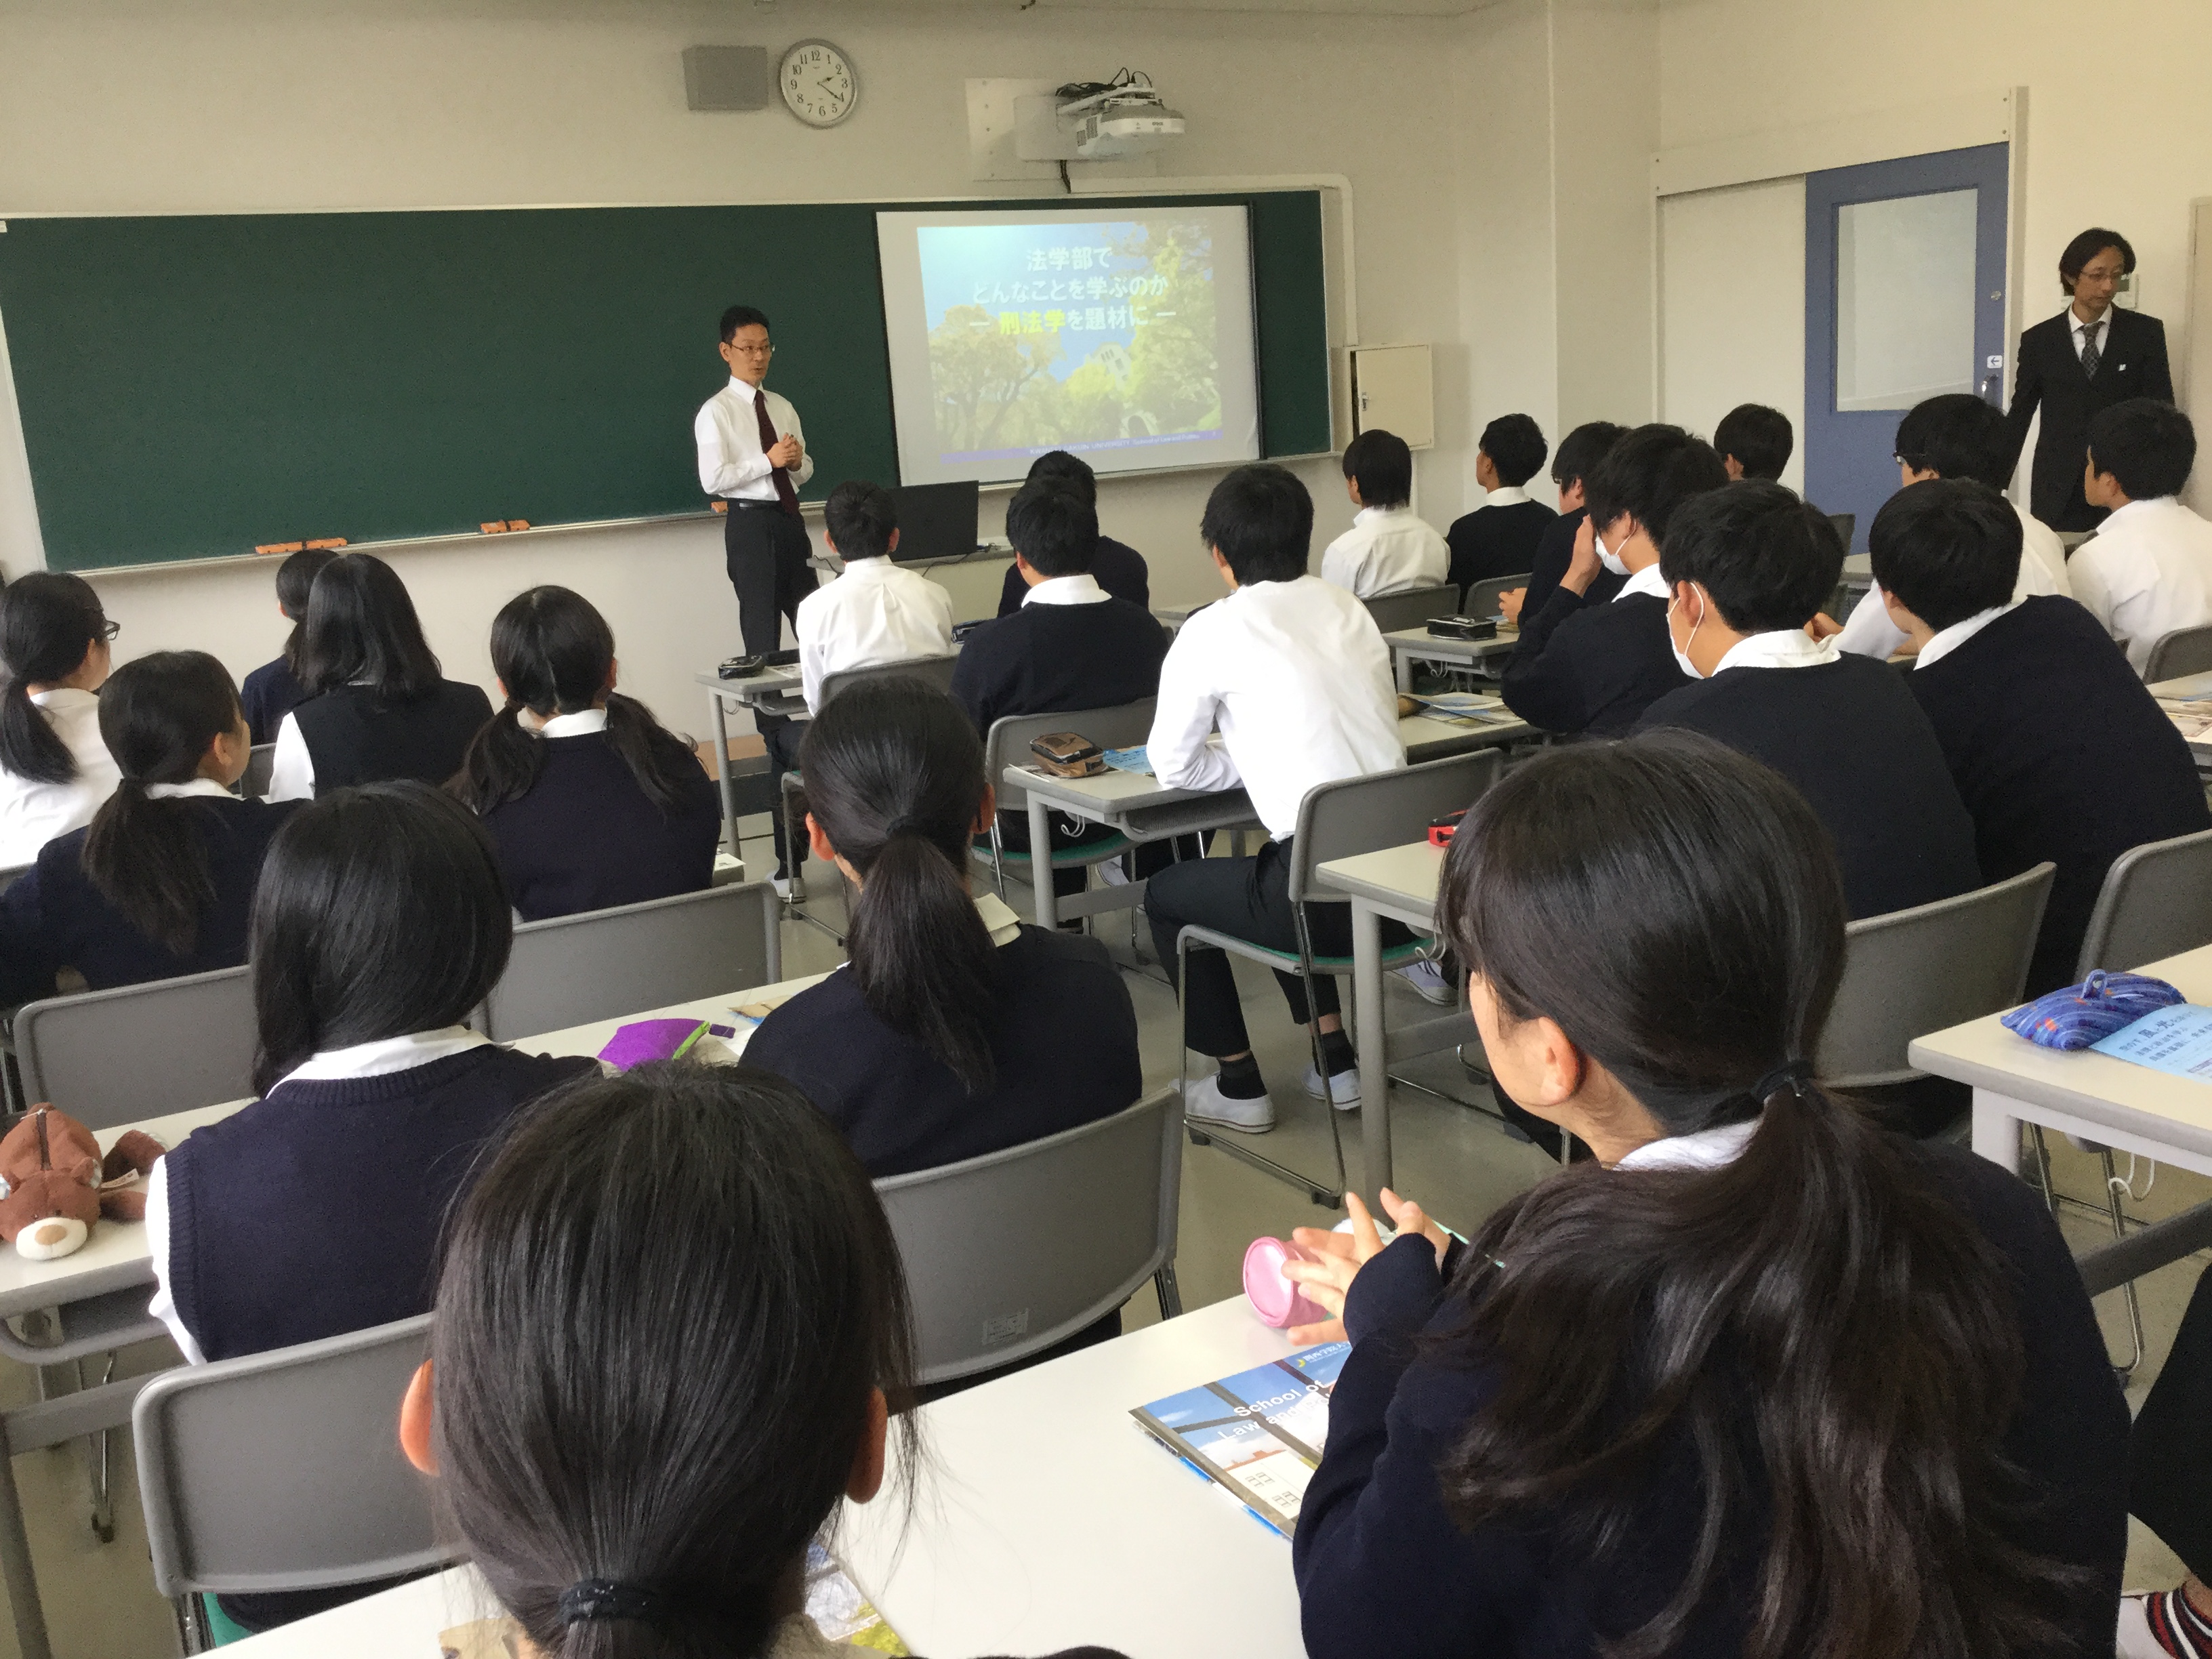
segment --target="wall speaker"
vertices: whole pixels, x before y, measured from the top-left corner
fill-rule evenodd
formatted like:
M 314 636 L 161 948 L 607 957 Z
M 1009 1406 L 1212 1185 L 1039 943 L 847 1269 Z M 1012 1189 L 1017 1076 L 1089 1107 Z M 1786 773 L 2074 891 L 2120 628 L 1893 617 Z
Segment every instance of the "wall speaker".
M 688 109 L 696 112 L 754 111 L 769 106 L 775 89 L 767 48 L 757 46 L 698 46 L 685 49 L 682 53 Z

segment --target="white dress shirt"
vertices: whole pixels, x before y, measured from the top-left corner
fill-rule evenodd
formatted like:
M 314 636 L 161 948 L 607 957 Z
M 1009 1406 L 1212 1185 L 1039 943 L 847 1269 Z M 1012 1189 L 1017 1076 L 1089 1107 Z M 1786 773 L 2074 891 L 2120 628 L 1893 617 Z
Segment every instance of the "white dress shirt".
M 775 501 L 777 496 L 771 475 L 774 470 L 760 441 L 755 398 L 765 398 L 771 423 L 777 435 L 804 438 L 799 421 L 793 404 L 781 395 L 732 377 L 726 386 L 702 405 L 694 422 L 702 489 L 710 495 L 743 501 Z M 787 474 L 795 489 L 813 476 L 812 457 L 803 451 L 799 465 Z
M 805 703 L 811 714 L 818 708 L 821 684 L 826 675 L 848 670 L 953 653 L 951 600 L 947 589 L 885 556 L 852 560 L 839 577 L 802 599 L 794 620 Z
M 1098 584 L 1094 576 L 1086 572 L 1069 576 L 1049 578 L 1030 587 L 1022 600 L 1024 606 L 1031 604 L 1070 606 L 1101 603 L 1111 597 Z
M 294 713 L 288 712 L 280 726 L 272 756 L 270 781 L 264 798 L 271 802 L 313 799 L 315 793 L 313 760 Z
M 2092 538 L 2078 546 L 2069 566 L 2075 597 L 2098 618 L 2123 648 L 2139 675 L 2145 671 L 2152 647 L 2166 633 L 2212 623 L 2212 524 L 2171 496 L 2131 501 L 2111 513 Z
M 2085 347 L 2087 329 L 2094 327 L 2100 331 L 2097 341 L 2100 363 L 2110 353 L 2112 337 L 2111 325 L 2115 307 L 2109 304 L 2093 323 L 2085 324 L 2069 304 L 2065 313 L 2068 317 L 2073 348 L 2078 361 Z
M 2012 602 L 2039 595 L 2072 596 L 2064 550 L 2057 533 L 2015 503 L 2009 503 L 2021 521 L 2024 538 Z M 1887 659 L 1907 644 L 1909 637 L 1891 618 L 1877 586 L 1863 594 L 1837 638 L 1843 652 Z
M 2022 601 L 2016 599 L 2008 603 L 1988 608 L 1935 633 L 1917 655 L 1913 665 L 1916 671 L 1932 665 L 1960 647 L 1999 617 L 2017 608 Z
M 0 770 L 0 868 L 32 865 L 47 841 L 88 824 L 117 786 L 120 774 L 101 737 L 98 721 L 99 699 L 95 694 L 71 687 L 31 694 L 30 699 L 69 750 L 76 763 L 76 776 L 60 784 L 39 781 Z
M 1306 792 L 1318 784 L 1403 767 L 1390 654 L 1364 605 L 1341 587 L 1309 577 L 1247 585 L 1191 615 L 1176 635 L 1162 667 L 1155 719 L 1147 739 L 1148 758 L 1158 782 L 1169 787 L 1217 791 L 1243 784 L 1272 838 L 1288 842 L 1295 834 L 1299 808 Z M 1217 747 L 1206 741 L 1218 725 L 1224 742 Z
M 1352 527 L 1328 544 L 1322 560 L 1321 579 L 1364 599 L 1440 585 L 1447 579 L 1450 552 L 1444 538 L 1407 506 L 1364 507 L 1355 516 Z
M 1660 561 L 1655 560 L 1630 574 L 1613 597 L 1613 602 L 1633 596 L 1649 596 L 1668 599 L 1672 592 L 1664 577 Z
M 1648 1142 L 1627 1153 L 1613 1167 L 1617 1170 L 1692 1169 L 1709 1170 L 1724 1167 L 1739 1158 L 1759 1128 L 1759 1119 L 1753 1119 Z
M 274 1085 L 276 1089 L 292 1080 L 330 1080 L 379 1076 L 416 1067 L 486 1044 L 488 1037 L 463 1027 L 448 1027 L 316 1053 Z M 156 1162 L 148 1179 L 145 1216 L 148 1249 L 158 1280 L 148 1310 L 167 1328 L 187 1363 L 205 1364 L 205 1355 L 178 1313 L 172 1290 L 166 1178 L 166 1159 Z
M 608 723 L 608 712 L 604 707 L 541 719 L 527 708 L 518 710 L 518 722 L 526 730 L 543 738 L 557 738 L 605 732 Z
M 1820 665 L 1837 661 L 1841 654 L 1835 637 L 1815 642 L 1801 628 L 1764 632 L 1744 637 L 1724 653 L 1715 665 L 1711 678 L 1732 668 L 1797 668 Z
M 1504 507 L 1525 503 L 1531 499 L 1522 486 L 1502 484 L 1496 489 L 1487 492 L 1482 503 L 1482 507 Z

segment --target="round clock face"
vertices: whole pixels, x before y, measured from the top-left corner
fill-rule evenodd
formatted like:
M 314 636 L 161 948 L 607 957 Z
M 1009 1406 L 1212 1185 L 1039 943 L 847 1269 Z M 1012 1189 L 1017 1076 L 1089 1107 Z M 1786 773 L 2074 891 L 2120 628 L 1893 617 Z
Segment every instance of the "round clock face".
M 857 77 L 850 60 L 842 50 L 824 40 L 812 39 L 798 42 L 786 52 L 780 63 L 779 81 L 783 100 L 793 115 L 811 126 L 828 127 L 841 122 L 852 112 L 858 96 Z

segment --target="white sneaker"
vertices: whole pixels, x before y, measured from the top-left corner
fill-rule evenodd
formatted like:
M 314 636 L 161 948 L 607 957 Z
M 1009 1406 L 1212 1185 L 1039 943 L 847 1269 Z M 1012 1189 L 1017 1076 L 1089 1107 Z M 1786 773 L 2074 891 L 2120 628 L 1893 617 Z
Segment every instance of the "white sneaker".
M 1212 1127 L 1225 1127 L 1249 1133 L 1267 1133 L 1275 1126 L 1275 1115 L 1271 1098 L 1265 1094 L 1251 1100 L 1230 1098 L 1222 1094 L 1217 1074 L 1188 1080 L 1183 1083 L 1185 1116 L 1188 1121 Z
M 1307 1094 L 1316 1099 L 1328 1098 L 1338 1110 L 1355 1109 L 1360 1104 L 1360 1088 L 1358 1071 L 1356 1066 L 1332 1074 L 1324 1087 L 1318 1067 L 1310 1063 L 1304 1079 Z
M 788 901 L 793 896 L 793 878 L 780 875 L 771 878 L 771 886 L 779 899 Z
M 1132 879 L 1125 862 L 1126 854 L 1103 861 L 1097 867 L 1103 884 L 1111 887 L 1120 887 L 1130 884 Z
M 1448 1006 L 1453 1001 L 1455 988 L 1435 963 L 1424 959 L 1396 970 L 1397 976 L 1425 1000 L 1434 1006 Z

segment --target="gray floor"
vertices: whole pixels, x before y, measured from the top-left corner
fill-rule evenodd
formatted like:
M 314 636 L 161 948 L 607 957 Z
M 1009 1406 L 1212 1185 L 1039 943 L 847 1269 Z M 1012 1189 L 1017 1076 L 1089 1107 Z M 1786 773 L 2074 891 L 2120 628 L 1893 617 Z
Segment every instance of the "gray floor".
M 151 1588 L 127 1433 L 118 1433 L 114 1454 L 116 1540 L 100 1546 L 89 1529 L 86 1453 L 82 1443 L 15 1460 L 55 1650 L 64 1659 L 150 1659 L 179 1652 L 168 1608 Z M 1485 1110 L 1490 1101 L 1446 1055 L 1410 1070 L 1410 1074 L 1474 1103 L 1464 1106 L 1401 1088 L 1394 1095 L 1393 1120 L 1398 1187 L 1464 1232 L 1504 1198 L 1543 1177 L 1553 1166 L 1534 1148 L 1510 1139 Z M 1243 1251 L 1252 1237 L 1338 1218 L 1293 1189 L 1212 1148 L 1186 1147 L 1178 1268 L 1185 1305 L 1194 1308 L 1237 1293 Z M 1324 1175 L 1332 1170 L 1327 1116 L 1301 1087 L 1308 1050 L 1266 973 L 1238 964 L 1256 1048 L 1274 1093 L 1279 1127 L 1258 1143 L 1276 1160 Z M 1148 1086 L 1172 1079 L 1176 1071 L 1175 1000 L 1156 969 L 1136 965 L 1127 922 L 1118 915 L 1097 921 L 1097 933 L 1131 969 L 1125 975 L 1137 1007 Z M 2206 1257 L 2176 1264 L 2140 1281 L 2148 1350 L 2129 1392 L 2134 1404 L 2154 1378 Z M 2145 1197 L 2127 1202 L 2130 1215 L 2153 1220 L 2212 1197 L 2212 1181 L 2161 1168 Z M 793 975 L 829 969 L 842 955 L 824 933 L 796 921 L 785 924 L 785 969 Z M 2127 1569 L 2130 1587 L 2160 1588 L 2179 1579 L 2180 1566 L 2158 1540 L 2135 1527 Z M 2097 1161 L 2055 1140 L 2051 1152 L 2061 1193 L 2095 1202 L 2101 1174 Z M 2129 1345 L 2123 1298 L 2114 1292 L 2099 1305 L 2112 1352 L 2123 1357 Z M 27 1370 L 0 1361 L 0 1389 L 9 1404 L 33 1396 L 36 1381 Z M 1357 1113 L 1340 1115 L 1349 1182 L 1362 1194 Z M 2101 1218 L 2069 1210 L 2063 1224 L 2078 1249 L 2110 1235 Z M 126 1353 L 124 1369 L 151 1369 L 175 1359 L 165 1343 Z M 1127 1326 L 1148 1324 L 1159 1316 L 1149 1288 L 1124 1310 Z M 773 867 L 764 836 L 743 849 L 757 870 Z M 1391 994 L 1400 1018 L 1427 1010 L 1395 984 Z M 0 1659 L 15 1656 L 12 1627 L 0 1619 Z M 834 895 L 815 902 L 823 917 L 838 920 L 842 908 Z M 1009 899 L 1027 914 L 1027 891 L 1010 886 Z

